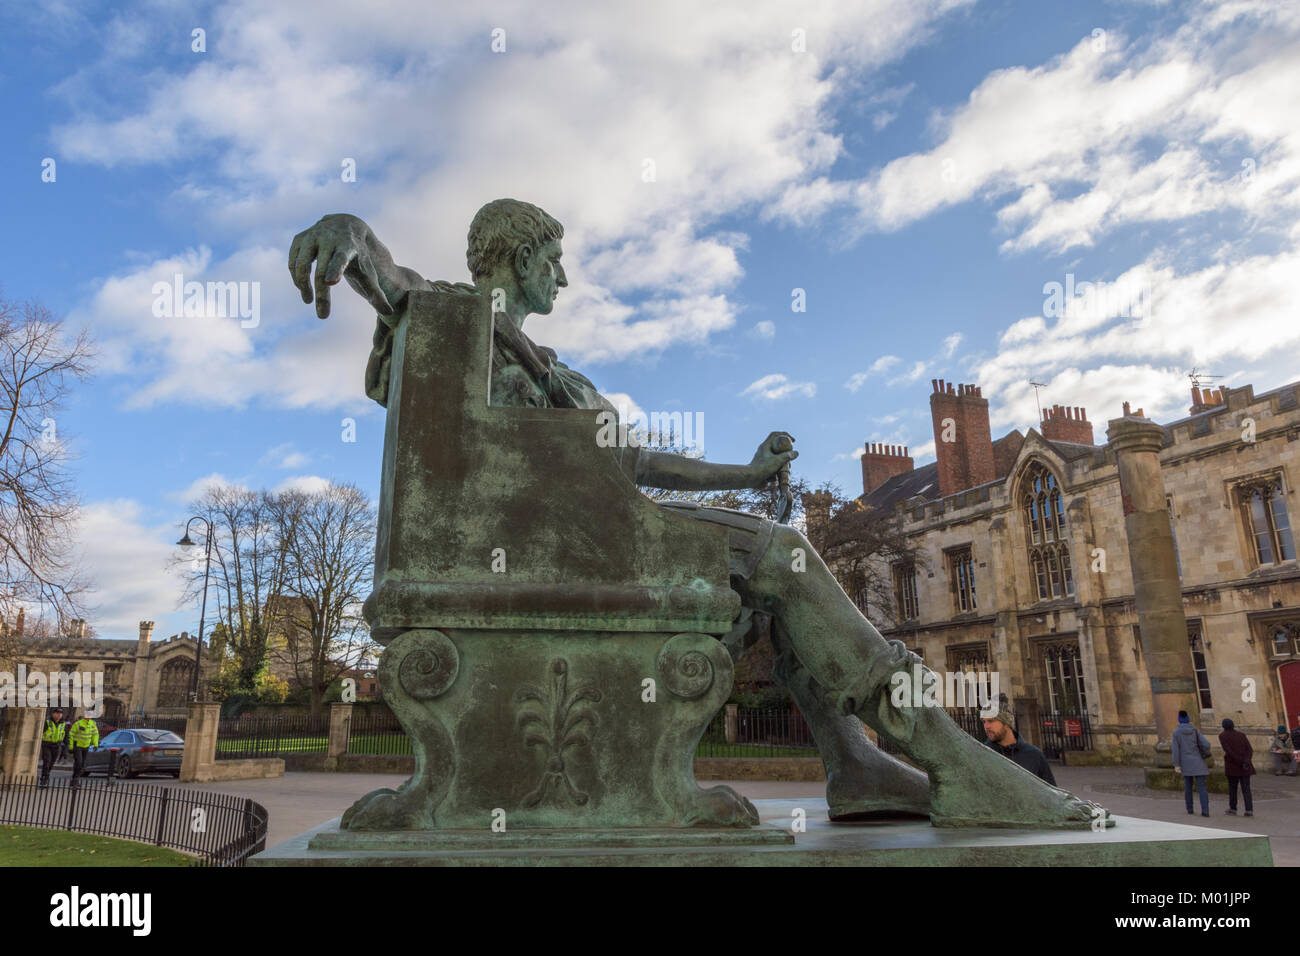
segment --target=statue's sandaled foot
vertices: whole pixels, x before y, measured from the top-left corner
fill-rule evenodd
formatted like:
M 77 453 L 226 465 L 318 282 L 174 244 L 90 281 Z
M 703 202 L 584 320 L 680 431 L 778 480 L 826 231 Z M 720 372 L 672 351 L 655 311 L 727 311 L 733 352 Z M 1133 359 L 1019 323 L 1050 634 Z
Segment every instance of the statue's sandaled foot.
M 1104 809 L 1050 785 L 964 732 L 939 708 L 919 707 L 901 720 L 886 713 L 891 708 L 887 694 L 864 711 L 864 717 L 898 729 L 911 728 L 911 738 L 899 740 L 906 753 L 927 771 L 930 781 L 930 819 L 936 827 L 988 827 L 1042 829 L 1089 829 L 1115 825 Z
M 930 815 L 930 784 L 927 775 L 868 744 L 853 748 L 851 759 L 845 759 L 828 776 L 826 796 L 830 821 L 849 822 L 879 818 L 926 817 Z
M 410 786 L 409 780 L 396 791 L 385 788 L 371 791 L 356 801 L 344 814 L 340 824 L 342 829 L 353 830 L 386 830 L 429 829 L 433 828 L 433 815 L 427 799 L 427 788 Z
M 759 812 L 750 801 L 725 784 L 706 789 L 698 788 L 686 798 L 687 806 L 681 820 L 681 826 L 718 827 L 751 827 L 760 824 Z

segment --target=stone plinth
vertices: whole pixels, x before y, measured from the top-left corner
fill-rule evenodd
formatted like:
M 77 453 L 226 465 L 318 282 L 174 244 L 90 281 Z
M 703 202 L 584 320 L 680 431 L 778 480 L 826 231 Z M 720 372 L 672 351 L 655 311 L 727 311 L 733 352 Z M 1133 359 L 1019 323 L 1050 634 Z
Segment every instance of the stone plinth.
M 35 776 L 39 773 L 40 750 L 45 708 L 10 708 L 7 713 L 4 736 L 0 743 L 0 771 L 11 777 L 24 776 Z
M 340 830 L 337 818 L 252 857 L 253 866 L 791 866 L 1272 866 L 1272 856 L 1267 836 L 1123 817 L 1115 828 L 1081 831 L 935 828 L 925 821 L 895 821 L 860 824 L 832 824 L 826 818 L 827 804 L 821 799 L 793 800 L 755 800 L 763 824 L 750 830 L 621 830 L 491 832 L 487 829 L 413 832 L 361 833 Z M 806 832 L 790 833 L 796 809 L 806 813 Z

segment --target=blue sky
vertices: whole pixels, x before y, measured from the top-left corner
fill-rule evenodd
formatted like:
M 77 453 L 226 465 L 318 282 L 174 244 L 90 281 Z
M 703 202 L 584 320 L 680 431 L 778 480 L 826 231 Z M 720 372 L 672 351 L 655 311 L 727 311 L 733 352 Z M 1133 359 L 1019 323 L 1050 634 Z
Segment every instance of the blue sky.
M 361 215 L 401 262 L 429 277 L 464 281 L 464 233 L 476 207 L 503 194 L 539 203 L 564 223 L 568 287 L 550 317 L 532 317 L 525 329 L 613 396 L 644 410 L 703 412 L 708 458 L 743 462 L 772 429 L 795 434 L 802 476 L 860 491 L 859 453 L 865 440 L 910 444 L 919 464 L 933 458 L 927 398 L 932 377 L 982 385 L 996 435 L 1036 424 L 1032 380 L 1047 383 L 1042 402 L 1086 406 L 1099 439 L 1125 399 L 1163 421 L 1184 415 L 1192 366 L 1261 391 L 1297 378 L 1300 154 L 1300 16 L 1293 5 L 1262 3 L 845 2 L 818 4 L 605 4 L 382 4 L 357 18 L 346 4 L 5 3 L 0 52 L 2 283 L 10 299 L 34 298 L 94 334 L 101 352 L 95 376 L 57 416 L 85 505 L 78 546 L 97 587 L 91 619 L 103 636 L 130 636 L 140 618 L 157 619 L 160 637 L 198 624 L 164 567 L 195 491 L 214 479 L 261 487 L 349 480 L 377 495 L 382 412 L 361 391 L 374 314 L 342 287 L 326 323 L 301 303 L 284 267 L 291 237 L 329 211 Z M 152 285 L 180 272 L 187 280 L 259 283 L 261 315 L 252 329 L 229 317 L 154 317 Z M 1109 291 L 1046 316 L 1044 286 L 1070 274 Z M 806 312 L 791 311 L 793 289 L 805 290 Z M 343 419 L 356 420 L 356 442 L 342 441 Z M 55 160 L 56 180 L 42 182 L 43 159 Z M 339 176 L 346 159 L 356 161 L 355 183 Z

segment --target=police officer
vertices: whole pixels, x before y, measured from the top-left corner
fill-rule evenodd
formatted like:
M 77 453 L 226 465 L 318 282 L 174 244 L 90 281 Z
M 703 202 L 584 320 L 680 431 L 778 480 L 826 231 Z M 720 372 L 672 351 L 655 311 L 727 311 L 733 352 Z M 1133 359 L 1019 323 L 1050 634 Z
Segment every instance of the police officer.
M 67 736 L 68 746 L 73 758 L 72 785 L 76 786 L 78 777 L 89 776 L 85 768 L 86 755 L 92 747 L 97 747 L 99 743 L 99 731 L 95 721 L 83 715 L 69 728 Z
M 64 748 L 68 725 L 63 721 L 63 712 L 61 708 L 55 707 L 45 723 L 41 739 L 41 767 L 39 781 L 41 787 L 48 786 L 51 770 Z

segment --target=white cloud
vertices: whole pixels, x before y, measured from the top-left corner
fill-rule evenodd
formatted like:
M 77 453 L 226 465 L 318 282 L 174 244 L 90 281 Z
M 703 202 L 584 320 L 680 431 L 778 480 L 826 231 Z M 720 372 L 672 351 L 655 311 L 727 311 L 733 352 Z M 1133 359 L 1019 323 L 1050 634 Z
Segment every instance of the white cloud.
M 77 545 L 81 566 L 95 587 L 87 597 L 89 619 L 103 637 L 134 636 L 138 633 L 138 622 L 162 617 L 174 611 L 183 591 L 183 581 L 169 569 L 169 563 L 179 551 L 174 543 L 180 533 L 172 522 L 151 527 L 143 519 L 143 507 L 131 498 L 89 503 L 83 508 L 77 530 Z
M 269 449 L 258 462 L 279 469 L 291 470 L 303 467 L 310 462 L 311 458 L 309 454 L 297 450 L 292 442 L 280 444 Z
M 857 391 L 874 376 L 880 374 L 902 361 L 897 355 L 884 355 L 874 361 L 866 371 L 854 373 L 845 384 L 846 388 L 853 392 Z
M 776 328 L 773 322 L 764 320 L 756 323 L 752 330 L 753 335 L 763 340 L 769 341 L 773 339 L 775 335 Z
M 740 394 L 766 400 L 776 400 L 795 394 L 799 394 L 810 398 L 816 395 L 816 384 L 810 382 L 800 383 L 789 380 L 787 376 L 780 373 L 774 373 L 763 377 L 750 384 Z
M 195 273 L 211 267 L 263 282 L 263 328 L 153 326 L 142 317 L 139 286 L 179 254 L 154 255 L 144 274 L 109 276 L 85 315 L 113 326 L 118 368 L 141 375 L 134 404 L 180 400 L 227 406 L 266 400 L 292 407 L 357 403 L 373 317 L 348 289 L 336 289 L 336 314 L 322 326 L 297 299 L 283 267 L 289 238 L 324 211 L 343 208 L 362 213 L 399 260 L 432 278 L 463 279 L 465 227 L 479 204 L 505 193 L 540 203 L 565 223 L 570 280 L 553 317 L 534 322 L 537 337 L 575 361 L 612 360 L 700 342 L 735 324 L 736 307 L 727 294 L 740 275 L 745 235 L 715 229 L 719 218 L 758 206 L 766 217 L 808 223 L 849 196 L 849 186 L 826 178 L 843 151 L 828 104 L 852 81 L 898 59 L 927 38 L 934 24 L 967 0 L 868 0 L 800 10 L 808 52 L 791 51 L 789 16 L 779 9 L 718 6 L 705 12 L 686 0 L 623 8 L 570 5 L 544 10 L 519 0 L 487 9 L 444 10 L 432 20 L 417 0 L 384 5 L 361 18 L 314 13 L 312 30 L 301 30 L 302 7 L 234 0 L 212 9 L 207 29 L 221 56 L 183 58 L 170 73 L 117 51 L 69 76 L 55 92 L 76 105 L 75 118 L 51 131 L 61 155 L 85 163 L 160 166 L 181 183 L 170 198 L 173 212 L 246 245 L 218 263 L 206 250 L 185 257 Z M 149 6 L 150 16 L 121 16 L 145 32 L 128 46 L 142 55 L 190 26 L 183 14 Z M 354 158 L 364 191 L 340 181 L 340 160 Z M 505 24 L 508 54 L 489 53 L 491 29 Z M 126 302 L 114 302 L 107 289 L 131 285 Z M 217 156 L 215 169 L 196 169 L 194 157 Z
M 1300 84 L 1300 14 L 1294 6 L 1252 7 L 1227 2 L 1202 4 L 1174 33 L 1140 42 L 1110 32 L 1100 50 L 1090 36 L 1042 66 L 1008 68 L 989 73 L 964 103 L 936 120 L 937 144 L 930 150 L 893 159 L 854 189 L 864 228 L 893 230 L 958 202 L 1015 196 L 996 212 L 1000 226 L 1015 233 L 1001 247 L 1010 253 L 1038 249 L 1054 252 L 1095 245 L 1100 236 L 1125 224 L 1181 220 L 1212 211 L 1238 211 L 1260 220 L 1291 223 L 1300 207 L 1300 130 L 1294 122 L 1294 91 Z M 1224 146 L 1234 158 L 1224 163 Z
M 301 475 L 288 478 L 273 488 L 275 493 L 282 493 L 288 491 L 297 491 L 312 494 L 320 493 L 328 489 L 331 484 L 330 480 L 323 477 L 311 475 Z
M 187 504 L 196 501 L 213 488 L 224 486 L 245 487 L 241 482 L 228 478 L 220 473 L 215 472 L 196 479 L 186 488 L 167 494 L 166 497 L 172 500 Z

